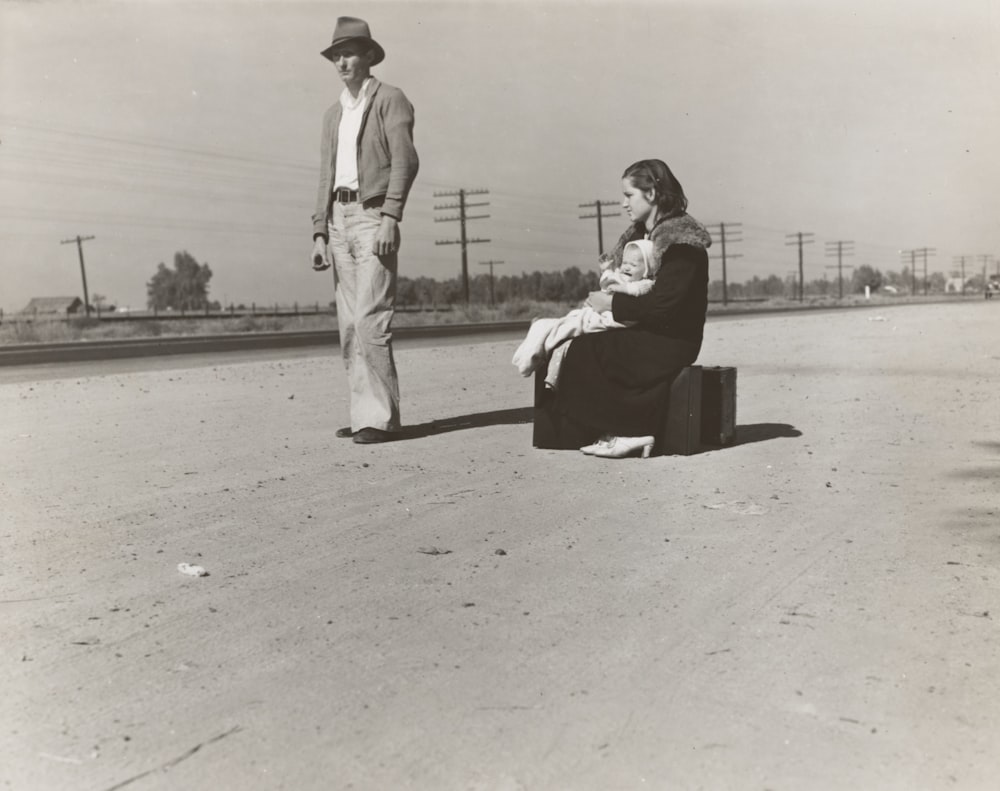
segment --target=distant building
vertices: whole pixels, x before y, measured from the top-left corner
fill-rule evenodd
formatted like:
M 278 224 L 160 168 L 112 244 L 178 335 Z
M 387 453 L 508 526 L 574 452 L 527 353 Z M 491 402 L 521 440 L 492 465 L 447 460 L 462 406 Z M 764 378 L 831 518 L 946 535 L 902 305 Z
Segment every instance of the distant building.
M 72 316 L 83 312 L 84 306 L 83 301 L 78 297 L 39 297 L 31 299 L 26 308 L 21 311 L 22 315 L 28 315 L 40 317 Z
M 960 277 L 951 277 L 946 281 L 945 288 L 945 293 L 962 293 L 968 289 L 968 280 L 964 280 Z

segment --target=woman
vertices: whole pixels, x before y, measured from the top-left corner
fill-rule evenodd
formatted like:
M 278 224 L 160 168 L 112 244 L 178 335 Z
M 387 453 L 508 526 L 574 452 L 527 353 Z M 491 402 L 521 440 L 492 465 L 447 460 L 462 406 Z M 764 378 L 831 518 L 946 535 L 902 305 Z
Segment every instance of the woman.
M 586 303 L 597 312 L 612 311 L 615 321 L 635 324 L 626 330 L 581 336 L 573 340 L 561 363 L 559 388 L 554 391 L 536 390 L 535 445 L 543 448 L 578 449 L 596 456 L 618 458 L 639 453 L 648 456 L 665 418 L 670 386 L 681 369 L 695 362 L 701 347 L 707 304 L 709 232 L 686 212 L 687 200 L 681 186 L 667 165 L 659 160 L 642 160 L 631 165 L 623 174 L 624 208 L 634 224 L 621 236 L 613 253 L 616 265 L 620 264 L 624 247 L 630 240 L 650 239 L 659 268 L 652 292 L 641 296 L 592 292 Z

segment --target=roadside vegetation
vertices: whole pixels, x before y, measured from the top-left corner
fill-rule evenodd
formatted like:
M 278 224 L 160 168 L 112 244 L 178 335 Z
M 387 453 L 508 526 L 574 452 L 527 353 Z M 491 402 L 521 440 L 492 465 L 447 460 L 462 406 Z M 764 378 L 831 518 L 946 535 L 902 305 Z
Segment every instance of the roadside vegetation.
M 332 304 L 294 305 L 221 304 L 209 298 L 212 269 L 184 250 L 175 254 L 172 268 L 161 262 L 147 285 L 147 309 L 143 311 L 120 310 L 106 297 L 94 294 L 90 317 L 49 317 L 24 313 L 0 315 L 0 345 L 136 339 L 166 336 L 198 336 L 223 334 L 336 330 L 336 315 Z M 478 273 L 464 285 L 458 277 L 442 281 L 425 277 L 398 279 L 395 327 L 513 322 L 526 322 L 536 317 L 561 315 L 580 304 L 590 292 L 598 289 L 598 272 L 571 267 L 563 271 L 535 272 L 497 277 Z M 936 272 L 918 282 L 909 270 L 883 273 L 865 264 L 854 269 L 849 277 L 804 282 L 802 301 L 794 298 L 799 286 L 795 276 L 754 277 L 742 283 L 713 280 L 708 286 L 709 314 L 758 310 L 825 308 L 973 298 L 982 294 L 983 282 L 973 277 L 966 282 L 967 294 L 949 293 L 945 277 Z
M 36 318 L 6 315 L 0 325 L 0 344 L 52 343 L 245 333 L 322 331 L 337 329 L 336 314 L 328 308 L 319 312 L 293 313 L 290 308 L 286 314 L 266 315 L 194 315 L 183 317 L 156 318 L 147 314 L 96 318 Z M 492 308 L 480 305 L 457 306 L 446 309 L 404 310 L 397 312 L 393 322 L 393 328 L 430 325 L 528 321 L 535 316 L 560 315 L 575 306 L 568 303 L 520 301 Z
M 148 314 L 83 318 L 39 318 L 5 315 L 0 323 L 0 345 L 97 341 L 245 333 L 323 331 L 337 329 L 336 314 L 328 308 L 319 312 L 297 313 L 292 312 L 261 315 L 197 315 L 156 318 Z M 446 309 L 403 309 L 397 312 L 392 327 L 513 322 L 525 323 L 536 317 L 561 315 L 577 306 L 578 302 L 518 300 L 493 307 L 486 305 L 452 306 Z M 852 295 L 843 298 L 818 296 L 807 297 L 803 302 L 782 297 L 709 303 L 709 315 L 774 310 L 803 310 L 842 307 L 880 306 L 962 299 L 957 295 L 906 296 L 877 294 L 866 300 L 864 295 Z M 982 299 L 981 295 L 967 294 L 965 299 Z

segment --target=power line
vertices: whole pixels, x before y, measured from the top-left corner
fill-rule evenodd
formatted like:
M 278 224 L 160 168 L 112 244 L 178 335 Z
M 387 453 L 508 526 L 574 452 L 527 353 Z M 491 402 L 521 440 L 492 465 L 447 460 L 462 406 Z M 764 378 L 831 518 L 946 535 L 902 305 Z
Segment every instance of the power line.
M 965 264 L 966 258 L 972 259 L 973 256 L 962 255 L 958 256 L 954 256 L 952 260 L 960 265 L 961 279 L 961 293 L 964 297 L 965 291 Z
M 143 179 L 158 177 L 199 187 L 203 186 L 206 180 L 269 191 L 277 188 L 299 190 L 304 182 L 302 177 L 294 177 L 283 173 L 279 179 L 272 175 L 256 175 L 260 172 L 245 167 L 235 171 L 201 167 L 189 161 L 170 162 L 161 160 L 136 162 L 127 160 L 88 156 L 67 156 L 63 151 L 49 153 L 18 152 L 8 155 L 5 162 L 10 165 L 25 165 L 30 173 L 44 172 L 46 167 L 51 169 L 49 173 L 59 176 L 69 173 L 86 177 L 90 179 L 111 174 L 126 178 Z
M 786 234 L 786 239 L 794 239 L 797 241 L 786 241 L 786 246 L 794 244 L 798 246 L 798 299 L 801 303 L 804 298 L 803 248 L 803 244 L 810 244 L 816 241 L 812 238 L 805 238 L 815 236 L 812 232 L 797 232 L 794 234 Z
M 985 284 L 988 278 L 987 276 L 989 263 L 992 263 L 995 257 L 991 254 L 980 254 L 975 257 L 982 263 L 983 269 L 983 279 Z M 997 269 L 997 274 L 1000 275 L 1000 261 L 997 261 L 996 265 Z
M 899 252 L 902 255 L 910 255 L 910 261 L 911 289 L 911 295 L 916 295 L 916 267 L 915 260 L 917 252 L 916 250 L 903 250 Z
M 727 257 L 727 242 L 731 243 L 742 241 L 742 237 L 735 237 L 727 235 L 727 231 L 738 234 L 743 233 L 739 230 L 743 223 L 730 223 L 720 222 L 717 224 L 718 230 L 717 234 L 721 245 L 722 279 L 723 287 L 723 304 L 728 305 L 728 299 L 727 258 L 738 258 L 743 256 L 740 254 L 729 254 Z M 716 225 L 706 226 L 711 232 L 716 226 Z
M 839 241 L 826 242 L 826 255 L 830 257 L 835 255 L 838 260 L 836 267 L 830 266 L 825 268 L 836 268 L 838 273 L 839 298 L 843 299 L 843 257 L 853 255 L 853 241 L 837 240 Z M 849 269 L 853 269 L 853 266 L 848 266 Z
M 910 256 L 910 293 L 916 295 L 917 291 L 917 255 L 922 256 L 924 260 L 924 296 L 927 296 L 927 255 L 933 255 L 937 251 L 932 247 L 919 247 L 912 250 L 901 250 L 900 254 Z
M 506 262 L 500 261 L 490 260 L 483 262 L 479 262 L 480 265 L 489 267 L 489 281 L 490 287 L 489 291 L 490 297 L 490 307 L 493 307 L 495 303 L 494 278 L 494 266 L 498 265 L 502 265 Z
M 144 139 L 96 132 L 91 130 L 75 129 L 70 130 L 26 122 L 3 113 L 0 117 L 19 129 L 31 130 L 46 135 L 70 137 L 77 141 L 82 139 L 96 141 L 101 144 L 124 145 L 142 149 L 150 149 L 225 161 L 307 169 L 311 172 L 316 169 L 303 163 L 266 157 L 232 153 L 228 151 L 183 145 L 152 138 Z
M 595 208 L 595 214 L 580 215 L 578 219 L 589 219 L 596 218 L 597 222 L 599 257 L 604 254 L 603 237 L 603 225 L 602 220 L 603 216 L 620 216 L 620 213 L 615 213 L 602 215 L 602 206 L 607 206 L 618 205 L 618 201 L 602 201 L 597 199 L 591 203 L 587 203 L 579 204 L 580 209 L 592 206 Z
M 0 113 L 0 121 L 5 124 L 0 179 L 15 181 L 9 185 L 21 206 L 8 212 L 0 206 L 0 222 L 10 218 L 27 219 L 28 228 L 54 227 L 48 239 L 72 229 L 54 225 L 67 221 L 94 224 L 93 231 L 112 225 L 140 239 L 140 228 L 151 228 L 150 234 L 169 234 L 170 229 L 257 237 L 263 245 L 298 236 L 291 221 L 284 222 L 292 210 L 310 213 L 312 201 L 304 184 L 317 169 L 309 157 L 276 158 L 249 150 L 200 145 L 194 137 L 187 139 L 140 137 L 116 130 L 53 125 Z M 550 253 L 581 255 L 589 244 L 573 228 L 571 212 L 556 207 L 572 205 L 573 196 L 539 193 L 526 186 L 491 191 L 494 211 L 498 211 L 491 234 L 506 239 L 497 252 L 508 257 L 527 252 L 526 260 L 543 262 Z M 747 221 L 742 239 L 731 232 L 741 224 L 719 223 L 716 230 L 723 235 L 723 297 L 728 300 L 728 263 L 736 240 L 750 263 L 739 271 L 763 272 L 769 258 L 788 255 L 776 247 L 791 236 L 778 240 L 779 230 Z M 411 194 L 410 207 L 414 237 L 422 245 L 433 241 L 435 234 L 427 221 L 431 211 L 430 188 L 451 189 L 432 177 L 420 177 Z M 210 213 L 190 201 L 174 210 L 189 217 L 163 217 L 161 207 L 152 208 L 144 218 L 136 216 L 144 207 L 141 193 L 150 193 L 172 197 L 209 198 L 217 204 Z M 42 210 L 43 195 L 59 185 L 61 202 L 99 210 L 112 199 L 133 201 L 122 213 Z M 854 243 L 856 257 L 885 256 L 888 245 L 859 241 Z M 581 204 L 601 212 L 598 237 L 599 250 L 603 250 L 603 219 L 612 201 Z M 280 211 L 251 226 L 248 208 L 271 207 Z M 799 296 L 804 292 L 804 254 L 800 251 Z M 914 293 L 917 250 L 909 254 Z M 920 252 L 924 265 L 925 292 L 929 289 L 927 255 Z M 30 180 L 39 185 L 37 200 L 34 190 L 17 191 Z M 823 242 L 823 233 L 819 231 L 811 241 Z M 13 230 L 0 229 L 0 234 L 9 237 Z M 435 261 L 432 255 L 422 254 L 422 260 Z M 462 266 L 468 284 L 467 260 Z M 161 206 L 169 210 L 173 203 L 162 202 Z
M 143 216 L 112 213 L 79 211 L 62 213 L 57 219 L 63 222 L 68 220 L 86 222 L 107 226 L 147 227 L 157 229 L 192 230 L 208 232 L 287 236 L 301 238 L 301 233 L 290 229 L 286 226 L 254 224 L 241 224 L 223 221 L 218 222 L 206 221 L 202 222 L 171 218 L 156 220 Z M 30 210 L 0 205 L 0 215 L 28 222 L 52 223 L 53 219 L 50 212 L 42 210 Z
M 65 188 L 69 186 L 105 190 L 110 187 L 129 194 L 165 195 L 189 198 L 217 203 L 223 200 L 227 203 L 237 203 L 262 206 L 291 208 L 305 212 L 311 209 L 312 203 L 304 199 L 279 199 L 269 194 L 267 190 L 246 192 L 223 192 L 218 189 L 172 188 L 152 185 L 147 182 L 132 183 L 118 179 L 87 178 L 35 173 L 6 172 L 0 167 L 0 172 L 5 180 L 25 182 L 32 185 L 48 184 Z
M 928 255 L 932 255 L 936 253 L 936 249 L 934 248 L 923 247 L 914 250 L 913 253 L 922 257 L 923 261 L 923 292 L 926 297 L 928 289 L 927 266 L 927 261 Z
M 441 240 L 435 241 L 435 245 L 461 244 L 462 275 L 464 298 L 465 303 L 469 304 L 469 283 L 467 253 L 468 244 L 489 242 L 489 239 L 467 238 L 466 225 L 468 220 L 487 218 L 491 215 L 467 215 L 467 208 L 490 205 L 488 202 L 469 203 L 465 200 L 467 195 L 489 194 L 489 190 L 484 189 L 472 190 L 459 189 L 451 192 L 434 192 L 435 197 L 452 197 L 457 196 L 459 200 L 458 204 L 453 204 L 434 206 L 434 210 L 451 209 L 458 209 L 458 216 L 439 218 L 434 218 L 434 222 L 443 222 L 456 221 L 460 222 L 460 240 Z

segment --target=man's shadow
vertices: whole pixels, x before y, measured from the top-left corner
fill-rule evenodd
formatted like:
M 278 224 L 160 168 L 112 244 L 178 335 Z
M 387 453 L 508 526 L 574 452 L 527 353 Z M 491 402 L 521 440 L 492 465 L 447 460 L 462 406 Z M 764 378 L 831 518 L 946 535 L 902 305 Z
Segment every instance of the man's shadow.
M 425 423 L 402 427 L 399 439 L 406 440 L 422 438 L 454 431 L 500 425 L 528 424 L 533 422 L 534 410 L 531 406 L 475 413 L 434 420 Z

